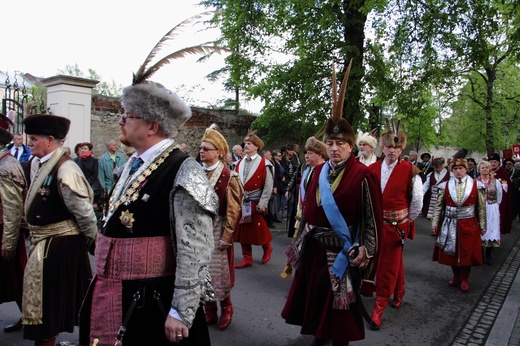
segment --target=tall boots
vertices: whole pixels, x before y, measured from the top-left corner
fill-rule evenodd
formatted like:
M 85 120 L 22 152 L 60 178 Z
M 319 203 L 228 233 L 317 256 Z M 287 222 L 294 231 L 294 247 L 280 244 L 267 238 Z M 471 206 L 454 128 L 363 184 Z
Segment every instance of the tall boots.
M 264 253 L 261 262 L 262 264 L 266 264 L 270 260 L 273 249 L 270 243 L 262 245 L 262 246 Z
M 471 266 L 463 266 L 465 267 L 460 267 L 460 276 L 461 280 L 460 287 L 461 291 L 465 293 L 469 291 L 470 288 L 469 283 L 469 277 L 471 269 Z
M 232 302 L 231 302 L 229 294 L 228 294 L 224 300 L 220 302 L 222 312 L 219 324 L 219 329 L 222 330 L 226 329 L 230 324 L 232 320 L 233 310 Z
M 384 297 L 378 296 L 377 295 L 375 304 L 372 311 L 371 318 L 374 323 L 375 323 L 376 327 L 373 327 L 374 330 L 379 330 L 382 324 L 382 315 L 388 303 L 390 298 L 388 297 Z
M 489 264 L 487 265 L 491 265 L 493 264 L 492 255 L 493 247 L 486 247 L 485 250 L 485 263 Z
M 243 259 L 240 263 L 236 264 L 235 267 L 237 269 L 242 269 L 240 268 L 248 267 L 253 265 L 252 254 L 252 246 L 249 244 L 241 244 L 242 249 Z
M 230 324 L 232 320 L 233 311 L 233 307 L 230 299 L 229 292 L 225 299 L 220 302 L 221 308 L 221 316 L 219 324 L 219 328 L 222 330 L 226 329 Z M 207 302 L 205 305 L 205 317 L 207 325 L 211 325 L 217 323 L 218 319 L 217 308 L 217 302 Z
M 449 281 L 448 284 L 450 287 L 454 287 L 459 285 L 461 281 L 460 272 L 460 267 L 452 266 L 451 268 L 453 273 L 453 277 L 452 280 Z
M 207 325 L 211 325 L 217 323 L 218 319 L 217 308 L 217 303 L 215 302 L 209 302 L 205 303 L 205 317 Z
M 402 306 L 403 302 L 404 291 L 404 287 L 402 287 L 398 290 L 399 291 L 394 293 L 394 297 L 392 302 L 391 305 L 394 308 L 398 309 Z

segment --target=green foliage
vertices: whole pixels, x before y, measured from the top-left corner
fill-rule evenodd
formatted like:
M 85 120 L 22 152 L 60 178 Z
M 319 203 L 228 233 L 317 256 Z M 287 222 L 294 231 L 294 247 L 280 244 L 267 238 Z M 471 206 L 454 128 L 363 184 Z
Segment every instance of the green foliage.
M 58 74 L 66 75 L 100 81 L 93 90 L 93 95 L 101 95 L 111 97 L 120 97 L 122 94 L 122 85 L 117 83 L 113 80 L 109 82 L 101 81 L 101 76 L 94 70 L 89 68 L 87 75 L 82 71 L 77 64 L 72 65 L 66 65 L 65 69 L 63 70 L 58 69 Z

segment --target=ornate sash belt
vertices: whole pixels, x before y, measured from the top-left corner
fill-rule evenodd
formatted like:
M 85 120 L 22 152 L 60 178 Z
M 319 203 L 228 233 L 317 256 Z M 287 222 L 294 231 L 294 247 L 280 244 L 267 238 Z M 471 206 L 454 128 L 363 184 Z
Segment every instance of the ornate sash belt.
M 456 252 L 456 240 L 457 220 L 473 218 L 475 215 L 475 208 L 474 204 L 469 206 L 459 207 L 446 206 L 445 211 L 445 217 L 443 222 L 438 236 L 436 240 L 436 246 L 442 249 L 448 255 L 454 256 Z

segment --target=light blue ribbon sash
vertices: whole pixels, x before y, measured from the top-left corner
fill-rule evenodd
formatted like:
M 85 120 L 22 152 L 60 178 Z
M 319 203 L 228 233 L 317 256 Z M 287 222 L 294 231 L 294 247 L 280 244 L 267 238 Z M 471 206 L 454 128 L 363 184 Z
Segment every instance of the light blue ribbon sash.
M 324 211 L 329 222 L 337 235 L 344 243 L 343 248 L 336 258 L 330 271 L 339 278 L 343 277 L 349 264 L 349 258 L 348 253 L 352 246 L 352 242 L 348 226 L 345 220 L 342 216 L 334 199 L 328 179 L 330 168 L 329 161 L 323 167 L 319 177 L 319 181 L 320 197 Z
M 301 201 L 305 201 L 305 196 L 306 192 L 305 187 L 305 182 L 309 173 L 311 169 L 310 167 L 307 167 L 304 171 L 302 175 L 302 179 L 300 185 L 300 196 Z

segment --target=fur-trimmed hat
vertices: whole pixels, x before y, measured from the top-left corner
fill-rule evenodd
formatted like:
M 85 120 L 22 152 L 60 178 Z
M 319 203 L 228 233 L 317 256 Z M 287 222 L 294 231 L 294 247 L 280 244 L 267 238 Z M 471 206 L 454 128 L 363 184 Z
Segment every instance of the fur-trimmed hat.
M 66 137 L 70 127 L 70 120 L 66 118 L 59 116 L 47 114 L 34 114 L 26 117 L 23 121 L 25 128 L 25 133 L 35 135 L 43 135 L 52 136 L 58 139 L 63 139 Z
M 157 122 L 161 130 L 169 137 L 173 137 L 177 135 L 178 131 L 191 116 L 191 108 L 173 92 L 164 87 L 162 84 L 151 81 L 144 81 L 124 88 L 121 103 L 123 107 L 126 111 L 137 114 L 145 120 Z
M 0 114 L 0 144 L 6 145 L 6 144 L 10 143 L 13 138 L 13 134 L 12 133 L 8 131 L 9 127 L 9 126 L 13 125 L 9 118 L 2 114 Z
M 306 153 L 309 150 L 316 153 L 320 155 L 325 159 L 329 158 L 328 157 L 326 146 L 323 142 L 317 139 L 313 136 L 312 136 L 307 139 L 304 149 Z
M 258 151 L 260 151 L 263 149 L 264 145 L 263 141 L 257 136 L 252 132 L 250 132 L 244 137 L 243 141 L 245 142 L 248 141 L 252 143 L 256 146 L 258 147 Z
M 469 150 L 462 148 L 454 154 L 453 158 L 450 162 L 450 170 L 457 166 L 464 166 L 468 171 L 469 169 L 468 162 L 465 158 Z
M 387 130 L 382 133 L 380 137 L 380 142 L 381 146 L 402 148 L 403 150 L 406 146 L 407 142 L 407 135 L 403 132 L 401 128 L 401 123 L 399 119 L 396 126 L 393 120 L 391 121 L 386 117 Z
M 220 158 L 223 158 L 229 152 L 229 148 L 226 139 L 218 132 L 218 128 L 216 124 L 212 124 L 209 128 L 206 129 L 202 138 L 201 142 L 208 142 L 214 145 L 220 152 Z
M 352 145 L 356 143 L 355 133 L 351 125 L 347 120 L 343 118 L 343 108 L 348 80 L 349 75 L 352 65 L 352 61 L 351 59 L 346 71 L 339 91 L 337 89 L 336 75 L 334 66 L 333 64 L 332 87 L 332 113 L 328 120 L 324 130 L 324 134 L 323 141 L 325 142 L 330 139 L 343 140 Z
M 360 144 L 360 142 L 364 142 L 374 149 L 377 147 L 377 140 L 373 134 L 371 130 L 371 132 L 363 133 L 364 132 L 358 130 L 358 134 L 356 144 L 359 148 Z

